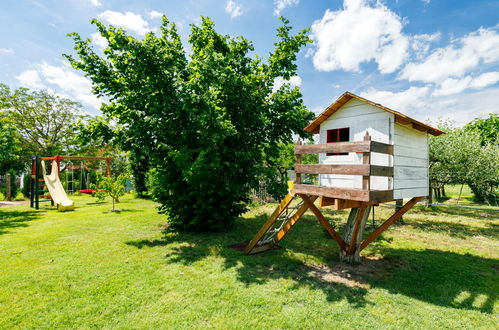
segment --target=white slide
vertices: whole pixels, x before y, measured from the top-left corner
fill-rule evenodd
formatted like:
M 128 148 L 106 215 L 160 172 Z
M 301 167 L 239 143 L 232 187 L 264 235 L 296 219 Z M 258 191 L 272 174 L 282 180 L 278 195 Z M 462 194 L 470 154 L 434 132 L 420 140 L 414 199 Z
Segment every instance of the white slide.
M 51 175 L 46 175 L 45 163 L 42 159 L 41 163 L 41 167 L 43 175 L 43 178 L 48 189 L 51 197 L 55 204 L 56 204 L 59 211 L 65 211 L 74 210 L 74 200 L 69 199 L 59 179 L 57 162 L 55 161 L 52 162 Z

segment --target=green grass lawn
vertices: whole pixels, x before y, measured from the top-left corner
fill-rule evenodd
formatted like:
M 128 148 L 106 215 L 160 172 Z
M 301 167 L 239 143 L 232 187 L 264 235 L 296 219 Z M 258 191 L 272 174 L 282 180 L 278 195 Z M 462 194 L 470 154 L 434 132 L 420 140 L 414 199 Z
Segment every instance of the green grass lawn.
M 76 197 L 76 211 L 60 214 L 47 204 L 37 211 L 24 206 L 0 208 L 0 328 L 98 327 L 115 328 L 317 328 L 321 327 L 358 328 L 498 328 L 499 256 L 499 220 L 495 212 L 452 208 L 412 209 L 404 218 L 406 224 L 394 226 L 365 250 L 366 259 L 361 266 L 348 266 L 338 262 L 338 248 L 311 214 L 307 214 L 280 244 L 284 248 L 251 256 L 229 249 L 228 245 L 252 238 L 272 209 L 273 205 L 256 207 L 239 219 L 234 229 L 227 233 L 201 234 L 179 234 L 164 230 L 165 216 L 157 214 L 154 203 L 125 196 L 117 207 L 122 213 L 110 213 L 111 203 L 97 204 L 89 197 Z M 345 224 L 346 212 L 324 211 L 336 228 Z M 376 207 L 375 216 L 377 225 L 393 211 L 390 207 Z

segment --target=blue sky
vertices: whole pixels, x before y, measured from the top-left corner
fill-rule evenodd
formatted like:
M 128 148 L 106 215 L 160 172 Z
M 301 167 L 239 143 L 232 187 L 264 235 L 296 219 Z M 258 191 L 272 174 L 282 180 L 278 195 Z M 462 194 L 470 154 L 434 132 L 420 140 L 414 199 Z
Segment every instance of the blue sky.
M 254 42 L 256 53 L 265 57 L 272 49 L 279 15 L 284 15 L 295 29 L 310 28 L 314 43 L 301 51 L 298 57 L 299 72 L 290 82 L 301 87 L 306 105 L 314 112 L 320 112 L 344 92 L 348 90 L 421 120 L 434 122 L 439 118 L 449 118 L 462 125 L 476 117 L 486 117 L 489 113 L 498 112 L 499 86 L 499 1 L 395 0 L 378 1 L 360 0 L 323 1 L 287 0 L 156 0 L 136 1 L 112 0 L 1 0 L 0 8 L 0 82 L 16 87 L 44 88 L 81 102 L 88 113 L 97 114 L 100 101 L 91 94 L 91 84 L 82 74 L 71 69 L 60 54 L 72 52 L 72 42 L 65 34 L 75 32 L 92 39 L 97 49 L 104 46 L 90 23 L 92 18 L 126 29 L 133 35 L 140 38 L 147 32 L 158 28 L 163 14 L 176 23 L 185 41 L 191 24 L 199 24 L 201 14 L 213 19 L 219 32 L 233 36 L 241 35 Z

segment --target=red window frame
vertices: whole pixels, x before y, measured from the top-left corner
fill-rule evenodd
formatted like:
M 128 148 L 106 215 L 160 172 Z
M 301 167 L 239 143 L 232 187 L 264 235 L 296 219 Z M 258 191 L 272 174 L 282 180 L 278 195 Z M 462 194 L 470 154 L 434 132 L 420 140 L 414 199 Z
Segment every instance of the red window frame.
M 326 142 L 329 143 L 346 142 L 350 141 L 350 131 L 349 126 L 345 128 L 331 129 L 326 131 Z M 348 153 L 326 153 L 326 156 L 339 155 L 348 155 Z

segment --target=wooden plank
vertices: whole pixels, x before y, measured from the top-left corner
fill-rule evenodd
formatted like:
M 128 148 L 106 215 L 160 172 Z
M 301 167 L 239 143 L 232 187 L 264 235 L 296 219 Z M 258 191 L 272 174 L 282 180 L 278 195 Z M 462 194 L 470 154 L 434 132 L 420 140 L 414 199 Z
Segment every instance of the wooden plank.
M 288 221 L 283 227 L 276 235 L 274 239 L 274 244 L 278 244 L 281 239 L 285 236 L 294 225 L 303 215 L 308 209 L 309 207 L 305 202 Z M 313 195 L 310 199 L 313 203 L 318 197 Z
M 369 192 L 369 201 L 378 201 L 392 200 L 393 198 L 393 190 L 372 190 L 370 191 Z
M 388 219 L 366 238 L 360 245 L 359 250 L 362 250 L 369 244 L 373 241 L 387 229 L 404 214 L 410 209 L 418 202 L 424 198 L 422 197 L 414 197 L 409 201 L 401 208 L 397 211 Z
M 353 141 L 351 142 L 340 142 L 320 144 L 310 144 L 298 146 L 295 147 L 295 154 L 305 154 L 328 153 L 334 153 L 357 152 L 369 152 L 371 147 L 370 142 L 368 141 Z
M 288 193 L 278 206 L 270 217 L 261 228 L 259 231 L 246 247 L 244 251 L 245 254 L 249 254 L 258 242 L 269 229 L 278 217 L 291 202 L 293 199 L 295 197 Z
M 370 175 L 373 176 L 392 177 L 394 176 L 394 168 L 390 166 L 384 166 L 374 165 L 370 165 Z
M 429 187 L 424 187 L 426 188 L 421 188 L 401 189 L 395 189 L 393 193 L 393 198 L 396 199 L 407 198 L 411 198 L 417 196 L 428 196 L 429 192 Z
M 297 164 L 293 167 L 296 173 L 319 174 L 331 174 L 354 175 L 370 175 L 371 171 L 369 165 L 360 164 L 352 165 L 325 164 Z M 377 168 L 376 171 L 380 171 Z
M 363 205 L 359 208 L 359 210 L 353 231 L 351 240 L 348 244 L 347 255 L 352 255 L 356 248 L 357 238 L 360 228 L 361 223 L 367 208 L 367 206 Z
M 371 141 L 371 152 L 381 153 L 386 154 L 392 155 L 394 151 L 394 146 L 390 144 L 383 143 L 375 141 Z
M 306 195 L 304 194 L 300 194 L 300 196 L 304 201 L 307 206 L 308 206 L 318 219 L 319 221 L 338 244 L 343 251 L 347 248 L 346 244 L 341 237 L 324 217 L 323 215 L 318 208 L 314 205 L 312 200 Z
M 413 128 L 422 132 L 427 132 L 428 130 L 429 129 L 425 126 L 414 122 L 412 122 L 412 126 Z
M 403 125 L 407 125 L 411 123 L 411 120 L 408 118 L 403 117 L 399 115 L 395 115 L 395 122 L 398 123 L 402 124 Z
M 394 178 L 394 189 L 402 189 L 419 188 L 423 188 L 428 187 L 428 179 L 405 179 L 403 180 L 398 178 Z
M 370 188 L 370 173 L 368 174 L 363 176 L 362 179 L 362 189 L 365 190 L 369 190 Z M 371 158 L 369 157 L 371 156 L 370 152 L 368 153 L 363 153 L 362 159 L 362 163 L 365 165 L 369 166 Z M 367 130 L 366 133 L 364 137 L 364 141 L 371 141 L 371 138 Z
M 295 171 L 296 177 L 295 179 L 296 183 L 300 184 L 301 182 L 301 172 L 297 172 L 296 170 L 296 166 L 300 166 L 301 162 L 301 154 L 296 154 Z M 301 146 L 301 140 L 298 140 L 296 143 L 296 147 Z
M 356 189 L 342 188 L 319 186 L 313 185 L 297 184 L 295 187 L 295 193 L 302 194 L 327 197 L 345 199 L 363 201 L 369 201 L 369 191 L 360 189 Z

